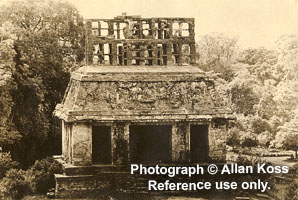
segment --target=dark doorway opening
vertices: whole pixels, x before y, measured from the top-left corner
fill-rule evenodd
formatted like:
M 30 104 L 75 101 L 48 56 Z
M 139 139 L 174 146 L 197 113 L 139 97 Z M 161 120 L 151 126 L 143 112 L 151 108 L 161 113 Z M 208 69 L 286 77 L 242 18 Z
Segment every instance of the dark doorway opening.
M 191 125 L 190 128 L 190 152 L 191 162 L 206 162 L 208 159 L 209 152 L 208 135 L 208 125 Z
M 93 126 L 92 129 L 92 163 L 95 164 L 110 164 L 111 162 L 111 127 L 109 126 Z
M 130 126 L 129 130 L 130 132 L 130 154 L 131 162 L 136 163 L 152 163 L 161 162 L 165 163 L 171 161 L 171 141 L 172 125 L 141 125 L 139 126 Z

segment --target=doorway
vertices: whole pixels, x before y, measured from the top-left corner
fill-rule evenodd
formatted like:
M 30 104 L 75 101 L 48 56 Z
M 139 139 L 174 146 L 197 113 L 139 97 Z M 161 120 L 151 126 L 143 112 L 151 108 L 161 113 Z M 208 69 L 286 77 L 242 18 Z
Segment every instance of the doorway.
M 166 163 L 171 161 L 171 141 L 172 125 L 138 125 L 136 126 L 130 126 L 129 130 L 130 132 L 130 153 L 131 161 L 135 163 Z
M 93 126 L 92 129 L 92 163 L 95 164 L 110 164 L 111 162 L 111 127 L 109 126 Z
M 207 162 L 209 153 L 208 131 L 208 125 L 191 125 L 190 128 L 190 154 L 191 162 Z

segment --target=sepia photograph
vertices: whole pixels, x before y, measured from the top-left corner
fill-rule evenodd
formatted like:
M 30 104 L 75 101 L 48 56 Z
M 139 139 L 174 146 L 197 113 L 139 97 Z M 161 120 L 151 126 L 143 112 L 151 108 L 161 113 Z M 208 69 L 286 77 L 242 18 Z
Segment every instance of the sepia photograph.
M 57 200 L 86 199 L 111 200 L 298 200 L 298 0 L 69 0 L 0 0 L 0 200 Z

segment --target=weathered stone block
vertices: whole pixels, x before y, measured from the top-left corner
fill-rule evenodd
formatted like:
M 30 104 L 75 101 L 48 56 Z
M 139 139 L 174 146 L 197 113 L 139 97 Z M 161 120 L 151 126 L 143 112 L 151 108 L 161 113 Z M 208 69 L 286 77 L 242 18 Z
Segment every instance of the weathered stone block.
M 75 165 L 88 165 L 92 163 L 92 126 L 85 123 L 74 123 L 72 129 L 72 156 L 71 163 Z
M 128 124 L 115 122 L 112 127 L 112 163 L 118 165 L 123 165 L 128 163 L 129 157 L 129 128 Z
M 212 123 L 209 127 L 209 132 L 208 136 L 209 142 L 209 155 L 210 159 L 215 161 L 224 162 L 226 161 L 226 135 L 227 137 L 226 125 L 217 126 L 215 123 Z
M 62 156 L 65 161 L 67 161 L 71 162 L 72 156 L 72 124 L 64 121 L 62 121 Z
M 176 122 L 172 127 L 172 161 L 175 162 L 186 162 L 188 161 L 189 143 L 190 132 L 189 127 L 189 123 L 187 122 Z

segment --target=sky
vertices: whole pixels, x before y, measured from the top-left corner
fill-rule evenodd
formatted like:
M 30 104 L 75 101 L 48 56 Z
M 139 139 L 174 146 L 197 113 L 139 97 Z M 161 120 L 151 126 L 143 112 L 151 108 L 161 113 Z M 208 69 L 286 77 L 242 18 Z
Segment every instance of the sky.
M 195 18 L 195 31 L 197 40 L 203 35 L 215 32 L 222 33 L 229 36 L 234 36 L 239 38 L 238 45 L 247 48 L 264 46 L 268 48 L 275 48 L 275 42 L 282 34 L 298 34 L 298 0 L 70 0 L 76 6 L 84 18 L 112 18 L 120 15 L 125 12 L 129 15 L 140 15 L 143 17 L 191 17 Z
M 120 15 L 125 12 L 129 15 L 140 15 L 143 17 L 191 17 L 195 18 L 195 26 L 196 40 L 198 40 L 201 36 L 215 32 L 238 38 L 238 44 L 240 47 L 247 48 L 251 47 L 256 48 L 262 46 L 269 48 L 274 48 L 276 39 L 285 34 L 298 34 L 298 0 L 67 0 L 75 5 L 85 19 L 92 18 L 113 18 Z M 11 0 L 0 0 L 0 4 L 6 2 Z

